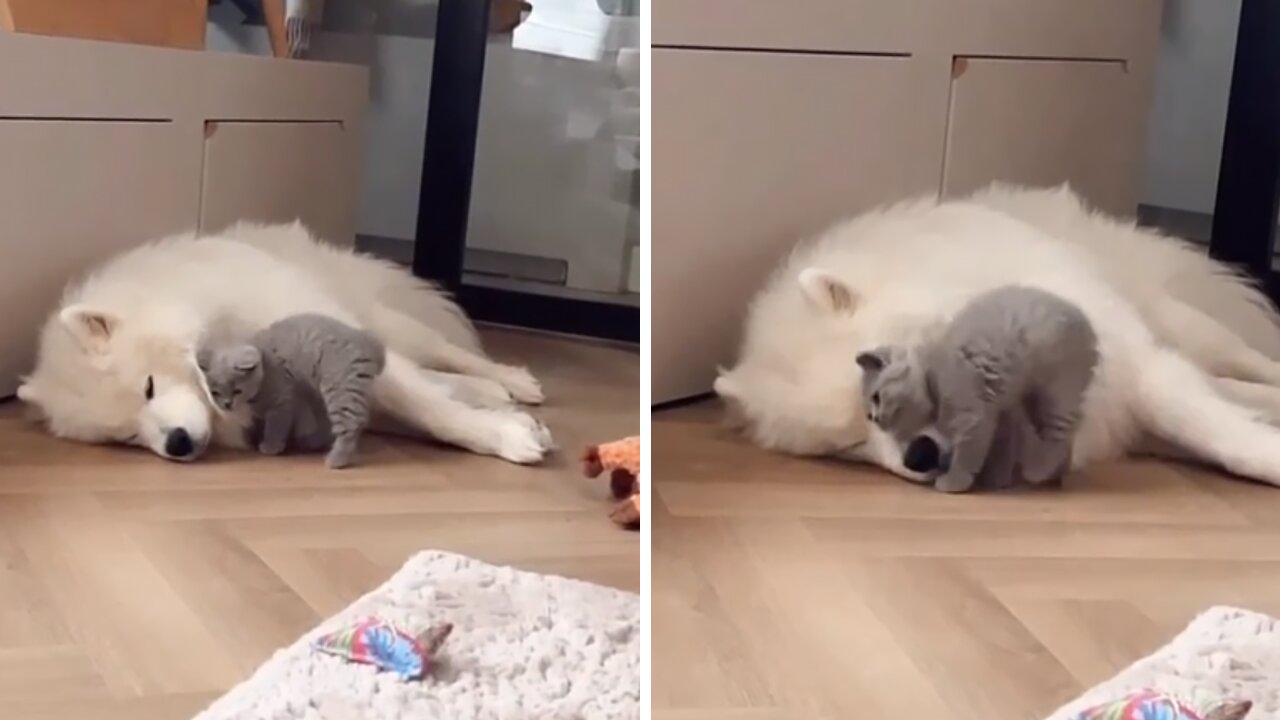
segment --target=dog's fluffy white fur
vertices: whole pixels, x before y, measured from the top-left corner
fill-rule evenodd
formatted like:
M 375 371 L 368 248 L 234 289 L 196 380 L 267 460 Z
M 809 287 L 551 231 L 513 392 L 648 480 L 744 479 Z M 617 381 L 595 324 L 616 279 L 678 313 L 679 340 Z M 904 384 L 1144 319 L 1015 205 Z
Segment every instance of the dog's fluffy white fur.
M 1090 211 L 1069 188 L 1030 189 L 996 185 L 961 201 L 918 200 L 880 209 L 855 218 L 798 247 L 780 266 L 751 304 L 738 363 L 718 377 L 714 387 L 752 439 L 760 445 L 793 453 L 832 455 L 873 462 L 910 479 L 923 480 L 901 467 L 901 448 L 864 419 L 855 353 L 886 343 L 912 342 L 934 331 L 975 294 L 1012 282 L 1043 288 L 1078 304 L 1096 327 L 1102 356 L 1075 445 L 1076 467 L 1134 451 L 1145 438 L 1161 441 L 1176 454 L 1209 462 L 1240 475 L 1280 486 L 1280 431 L 1268 423 L 1280 409 L 1280 328 L 1270 303 L 1251 285 L 1192 246 Z
M 211 408 L 193 357 L 198 342 L 245 337 L 279 319 L 302 312 L 325 314 L 375 333 L 388 347 L 387 368 L 374 385 L 376 407 L 404 425 L 467 449 L 521 463 L 538 462 L 552 445 L 547 429 L 512 402 L 540 403 L 542 388 L 525 369 L 495 363 L 483 355 L 475 330 L 461 310 L 444 294 L 394 265 L 317 242 L 299 222 L 291 225 L 239 224 L 216 236 L 181 235 L 147 244 L 112 258 L 67 291 L 41 332 L 37 365 L 19 388 L 19 397 L 39 411 L 51 433 L 85 442 L 117 442 L 141 445 L 166 458 L 188 460 L 199 456 L 209 444 L 242 445 L 247 418 L 216 414 Z M 175 433 L 187 435 L 191 442 L 173 442 Z

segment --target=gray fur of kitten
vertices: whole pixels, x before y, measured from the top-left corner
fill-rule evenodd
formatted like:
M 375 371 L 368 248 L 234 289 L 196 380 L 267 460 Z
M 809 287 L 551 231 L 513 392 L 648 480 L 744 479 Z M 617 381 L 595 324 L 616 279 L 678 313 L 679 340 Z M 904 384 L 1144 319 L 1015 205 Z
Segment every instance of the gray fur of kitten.
M 1099 360 L 1097 339 L 1091 324 L 1078 307 L 1048 292 L 1023 286 L 1007 286 L 978 296 L 965 306 L 936 340 L 911 348 L 885 346 L 858 355 L 857 362 L 863 372 L 862 390 L 869 418 L 906 446 L 922 433 L 937 442 L 942 460 L 935 487 L 944 492 L 965 492 L 978 481 L 999 487 L 1013 483 L 1019 471 L 1026 482 L 1037 484 L 1060 479 L 1069 466 L 1074 435 L 1080 420 L 1083 400 Z
M 239 403 L 249 403 L 255 421 L 258 449 L 265 454 L 278 455 L 290 446 L 303 450 L 330 449 L 325 463 L 332 468 L 345 467 L 353 463 L 359 439 L 370 419 L 372 383 L 385 367 L 385 347 L 370 334 L 323 315 L 301 314 L 278 321 L 253 336 L 248 343 L 199 350 L 197 359 L 214 402 L 224 410 L 232 410 Z

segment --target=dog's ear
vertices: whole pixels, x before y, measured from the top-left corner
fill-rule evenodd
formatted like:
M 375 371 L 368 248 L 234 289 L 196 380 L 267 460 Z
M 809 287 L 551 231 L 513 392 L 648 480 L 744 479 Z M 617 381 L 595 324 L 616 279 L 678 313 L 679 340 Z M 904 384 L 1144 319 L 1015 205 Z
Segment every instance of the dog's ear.
M 40 404 L 40 395 L 36 386 L 28 380 L 24 379 L 17 389 L 17 397 L 23 402 L 29 405 L 38 407 Z
M 729 427 L 736 429 L 744 429 L 747 425 L 747 415 L 741 399 L 741 390 L 738 382 L 734 376 L 733 371 L 722 368 L 717 368 L 717 377 L 713 385 L 713 390 L 721 400 L 724 410 L 724 419 Z
M 44 421 L 47 417 L 39 387 L 28 378 L 20 378 L 21 383 L 17 390 L 17 396 L 24 406 L 25 410 L 24 414 L 27 419 L 33 421 Z
M 231 358 L 232 364 L 235 370 L 240 373 L 248 373 L 253 371 L 258 368 L 262 360 L 260 351 L 255 347 L 251 345 L 245 345 L 234 349 Z
M 806 268 L 797 276 L 800 287 L 808 302 L 816 309 L 825 313 L 849 315 L 855 311 L 859 300 L 858 296 L 847 283 L 827 271 L 816 268 Z
M 63 325 L 77 340 L 86 351 L 97 353 L 103 352 L 114 334 L 119 331 L 120 319 L 108 311 L 83 305 L 72 305 L 62 309 L 59 313 L 59 318 Z
M 729 402 L 736 402 L 740 396 L 740 390 L 737 382 L 734 378 L 733 371 L 722 368 L 717 368 L 717 376 L 713 384 L 713 390 L 722 399 Z

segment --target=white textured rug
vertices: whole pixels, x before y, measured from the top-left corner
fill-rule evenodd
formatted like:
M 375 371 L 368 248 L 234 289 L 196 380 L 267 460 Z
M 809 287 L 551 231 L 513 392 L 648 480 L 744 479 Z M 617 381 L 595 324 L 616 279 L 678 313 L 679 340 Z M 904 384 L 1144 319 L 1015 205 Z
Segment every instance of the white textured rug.
M 428 551 L 415 556 L 385 584 L 270 659 L 252 677 L 212 705 L 195 720 L 431 720 L 435 719 L 554 720 L 628 720 L 640 717 L 640 603 L 637 595 L 573 580 L 498 567 L 456 554 Z M 455 629 L 443 646 L 440 661 L 423 681 L 402 681 L 396 676 L 314 651 L 310 644 L 317 636 L 364 616 L 376 616 L 417 632 L 436 622 L 453 622 Z
M 1056 711 L 1049 720 L 1067 720 L 1087 707 L 1115 699 L 1134 690 L 1151 687 L 1194 702 L 1219 700 L 1227 697 L 1250 700 L 1255 704 L 1247 720 L 1280 720 L 1280 620 L 1250 611 L 1226 607 L 1214 607 L 1201 614 L 1169 644 Z

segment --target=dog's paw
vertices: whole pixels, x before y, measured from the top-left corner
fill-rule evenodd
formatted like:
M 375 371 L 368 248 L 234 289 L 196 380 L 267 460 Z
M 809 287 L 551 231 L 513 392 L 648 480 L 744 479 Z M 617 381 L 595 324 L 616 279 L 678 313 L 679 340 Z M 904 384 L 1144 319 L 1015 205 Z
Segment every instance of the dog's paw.
M 518 402 L 528 404 L 540 404 L 546 399 L 540 383 L 526 368 L 513 366 L 500 366 L 500 370 L 494 379 L 514 397 Z
M 509 392 L 498 382 L 484 378 L 476 377 L 459 376 L 455 381 L 452 393 L 454 398 L 469 406 L 484 409 L 509 409 L 515 404 L 515 400 Z
M 498 441 L 495 454 L 500 457 L 511 462 L 521 464 L 533 464 L 541 461 L 547 453 L 554 449 L 554 443 L 547 427 L 535 418 L 524 413 L 515 412 L 500 414 L 496 419 L 498 423 Z

